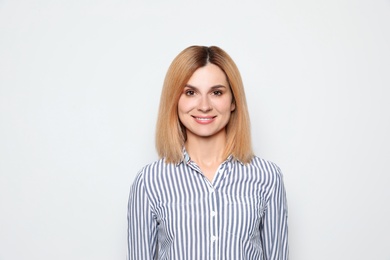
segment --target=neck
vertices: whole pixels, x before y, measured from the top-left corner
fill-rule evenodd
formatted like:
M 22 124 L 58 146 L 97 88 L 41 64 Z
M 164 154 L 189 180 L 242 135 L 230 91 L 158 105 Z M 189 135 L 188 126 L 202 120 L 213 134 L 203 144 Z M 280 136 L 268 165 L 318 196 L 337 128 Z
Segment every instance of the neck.
M 187 140 L 185 144 L 186 149 L 191 158 L 195 162 L 200 165 L 213 165 L 217 164 L 218 165 L 223 162 L 227 158 L 223 158 L 224 151 L 226 146 L 226 134 L 222 134 L 211 138 L 206 138 L 190 135 L 187 135 Z

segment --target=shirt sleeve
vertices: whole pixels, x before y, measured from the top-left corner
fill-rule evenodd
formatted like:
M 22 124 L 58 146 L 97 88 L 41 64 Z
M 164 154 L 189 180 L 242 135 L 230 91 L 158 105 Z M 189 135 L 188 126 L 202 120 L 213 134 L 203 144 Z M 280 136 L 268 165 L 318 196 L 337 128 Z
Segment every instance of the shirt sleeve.
M 151 210 L 148 195 L 145 188 L 142 172 L 137 175 L 137 176 L 131 187 L 128 203 L 128 215 L 127 213 L 128 226 L 127 239 L 128 245 L 127 260 L 138 260 L 140 259 L 147 260 L 157 259 L 157 222 Z
M 276 165 L 277 174 L 275 178 L 274 184 L 270 192 L 268 202 L 264 214 L 262 224 L 260 228 L 261 235 L 261 239 L 263 247 L 264 259 L 269 260 L 288 260 L 289 255 L 288 238 L 288 231 L 287 218 L 288 214 L 286 194 L 282 174 L 279 168 Z

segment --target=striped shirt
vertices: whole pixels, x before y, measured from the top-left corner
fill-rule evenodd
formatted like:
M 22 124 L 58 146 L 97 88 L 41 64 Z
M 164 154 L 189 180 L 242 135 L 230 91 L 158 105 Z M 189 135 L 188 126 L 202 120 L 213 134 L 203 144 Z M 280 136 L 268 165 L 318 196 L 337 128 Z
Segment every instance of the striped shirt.
M 271 162 L 256 157 L 248 164 L 244 164 L 230 157 L 219 166 L 212 183 L 205 177 L 198 166 L 184 152 L 185 158 L 180 164 L 168 164 L 161 159 L 144 167 L 137 175 L 131 187 L 128 208 L 128 259 L 133 260 L 165 259 L 186 260 L 227 259 L 231 260 L 260 259 L 284 260 L 288 259 L 287 203 L 282 174 L 278 166 Z

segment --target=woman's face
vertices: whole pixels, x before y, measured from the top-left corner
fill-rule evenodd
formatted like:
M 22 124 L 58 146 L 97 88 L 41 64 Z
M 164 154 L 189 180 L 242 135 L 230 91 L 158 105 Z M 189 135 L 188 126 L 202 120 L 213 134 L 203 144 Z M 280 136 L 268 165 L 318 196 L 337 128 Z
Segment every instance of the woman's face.
M 178 113 L 181 123 L 185 126 L 187 134 L 187 138 L 198 137 L 208 138 L 226 134 L 225 128 L 230 119 L 231 113 L 235 108 L 232 93 L 224 72 L 216 65 L 210 63 L 205 66 L 200 68 L 195 71 L 184 88 L 178 103 Z

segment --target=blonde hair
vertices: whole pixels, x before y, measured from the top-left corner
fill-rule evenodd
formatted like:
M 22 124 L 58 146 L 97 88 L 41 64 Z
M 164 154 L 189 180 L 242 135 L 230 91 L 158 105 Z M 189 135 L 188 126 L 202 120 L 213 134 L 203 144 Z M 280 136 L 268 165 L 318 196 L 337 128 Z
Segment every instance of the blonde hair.
M 249 163 L 253 156 L 250 131 L 250 123 L 243 83 L 238 69 L 231 57 L 221 48 L 214 46 L 209 47 L 203 46 L 190 46 L 182 51 L 172 62 L 168 70 L 165 78 L 161 96 L 156 131 L 156 148 L 159 156 L 165 159 L 167 163 L 177 163 L 181 161 L 183 157 L 183 147 L 186 140 L 186 130 L 179 120 L 177 108 L 179 99 L 185 86 L 194 72 L 199 68 L 211 63 L 218 66 L 225 73 L 233 95 L 233 101 L 235 104 L 235 108 L 226 127 L 227 139 L 227 143 L 224 153 L 225 159 L 230 155 L 243 163 Z

